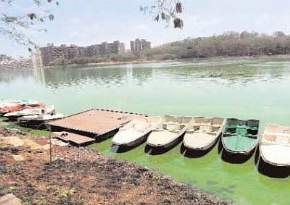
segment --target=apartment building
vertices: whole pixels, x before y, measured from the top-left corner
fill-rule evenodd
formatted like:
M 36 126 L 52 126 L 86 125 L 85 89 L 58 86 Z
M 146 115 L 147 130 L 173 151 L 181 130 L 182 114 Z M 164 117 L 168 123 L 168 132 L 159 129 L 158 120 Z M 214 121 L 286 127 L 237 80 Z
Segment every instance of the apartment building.
M 75 58 L 90 57 L 95 57 L 114 54 L 120 54 L 124 52 L 125 52 L 125 44 L 120 42 L 121 41 L 115 41 L 111 43 L 104 42 L 100 44 L 91 45 L 86 47 L 81 47 L 76 45 L 72 45 L 66 46 L 68 45 L 63 44 L 59 46 L 55 46 L 54 44 L 49 44 L 45 47 L 42 47 L 38 50 L 40 50 L 40 54 L 43 65 L 47 66 L 48 65 L 59 59 L 63 59 L 70 60 Z
M 151 42 L 148 41 L 144 39 L 137 39 L 139 38 L 135 39 L 134 41 L 130 41 L 130 46 L 132 54 L 133 53 L 139 53 L 144 50 L 149 49 L 151 49 Z

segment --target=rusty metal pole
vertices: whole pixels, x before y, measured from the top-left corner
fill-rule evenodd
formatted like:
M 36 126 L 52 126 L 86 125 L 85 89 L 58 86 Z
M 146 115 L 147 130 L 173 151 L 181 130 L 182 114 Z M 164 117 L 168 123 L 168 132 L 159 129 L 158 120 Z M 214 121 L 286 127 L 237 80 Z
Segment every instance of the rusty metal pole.
M 51 165 L 52 161 L 52 139 L 51 132 L 51 128 L 48 124 L 47 129 L 49 133 L 49 162 Z
M 52 145 L 51 136 L 51 132 L 49 132 L 50 148 L 50 165 L 52 162 Z

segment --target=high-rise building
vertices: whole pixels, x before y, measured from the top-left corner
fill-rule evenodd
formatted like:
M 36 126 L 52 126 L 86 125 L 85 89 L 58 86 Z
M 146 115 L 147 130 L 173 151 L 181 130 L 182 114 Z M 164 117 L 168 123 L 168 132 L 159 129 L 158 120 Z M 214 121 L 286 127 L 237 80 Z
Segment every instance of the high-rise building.
M 146 39 L 141 39 L 142 50 L 149 49 L 151 49 L 151 42 L 144 40 Z
M 139 53 L 144 50 L 147 49 L 151 49 L 151 42 L 144 40 L 146 39 L 141 39 L 141 40 L 137 38 L 135 41 L 130 41 L 130 46 L 132 54 L 133 53 Z
M 132 53 L 135 53 L 136 49 L 135 51 L 135 41 L 130 41 L 130 48 Z
M 120 42 L 121 41 L 113 41 L 115 42 L 111 43 L 104 42 L 100 44 L 91 45 L 86 47 L 81 47 L 74 45 L 67 46 L 63 44 L 59 46 L 54 46 L 54 44 L 49 44 L 45 47 L 43 47 L 39 49 L 41 58 L 43 65 L 47 66 L 48 65 L 53 64 L 53 62 L 59 59 L 63 59 L 70 60 L 75 58 L 88 57 L 96 57 L 104 55 L 117 54 L 124 53 L 125 51 L 125 44 Z

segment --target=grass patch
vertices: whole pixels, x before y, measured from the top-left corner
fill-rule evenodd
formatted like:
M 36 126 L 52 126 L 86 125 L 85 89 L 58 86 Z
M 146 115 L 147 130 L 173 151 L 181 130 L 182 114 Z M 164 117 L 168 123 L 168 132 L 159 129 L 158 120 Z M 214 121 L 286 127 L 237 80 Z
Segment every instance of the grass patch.
M 2 127 L 8 129 L 16 129 L 22 132 L 31 134 L 32 136 L 39 137 L 43 137 L 41 136 L 48 137 L 49 135 L 49 131 L 43 130 L 39 130 L 28 128 L 22 127 L 17 124 L 14 122 L 7 121 L 7 118 L 1 117 L 0 118 L 0 127 Z
M 44 136 L 45 137 L 49 137 L 50 133 L 49 131 L 43 130 L 38 130 L 30 129 L 30 133 L 34 136 L 39 137 Z

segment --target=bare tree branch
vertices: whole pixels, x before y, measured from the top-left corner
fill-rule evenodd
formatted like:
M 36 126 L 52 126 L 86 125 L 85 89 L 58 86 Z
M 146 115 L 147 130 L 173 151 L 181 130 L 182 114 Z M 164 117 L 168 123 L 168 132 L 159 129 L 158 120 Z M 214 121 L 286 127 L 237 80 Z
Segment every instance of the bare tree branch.
M 168 26 L 171 21 L 173 22 L 174 28 L 182 28 L 183 26 L 183 21 L 180 17 L 180 15 L 183 11 L 183 6 L 181 1 L 179 0 L 154 0 L 153 4 L 149 6 L 141 6 L 140 9 L 144 14 L 148 13 L 153 16 L 154 20 L 158 22 L 165 22 L 167 26 Z
M 50 11 L 46 9 L 53 3 L 59 6 L 59 2 L 55 0 L 29 0 L 28 3 L 37 8 L 35 10 L 27 11 L 23 9 L 20 13 L 16 15 L 12 12 L 18 2 L 15 0 L 0 0 L 0 7 L 8 8 L 5 11 L 0 13 L 0 34 L 6 36 L 11 39 L 16 41 L 17 43 L 31 47 L 31 46 L 35 47 L 36 45 L 28 33 L 32 31 L 42 32 L 47 30 L 41 28 L 42 23 L 54 20 L 54 15 L 50 13 Z

